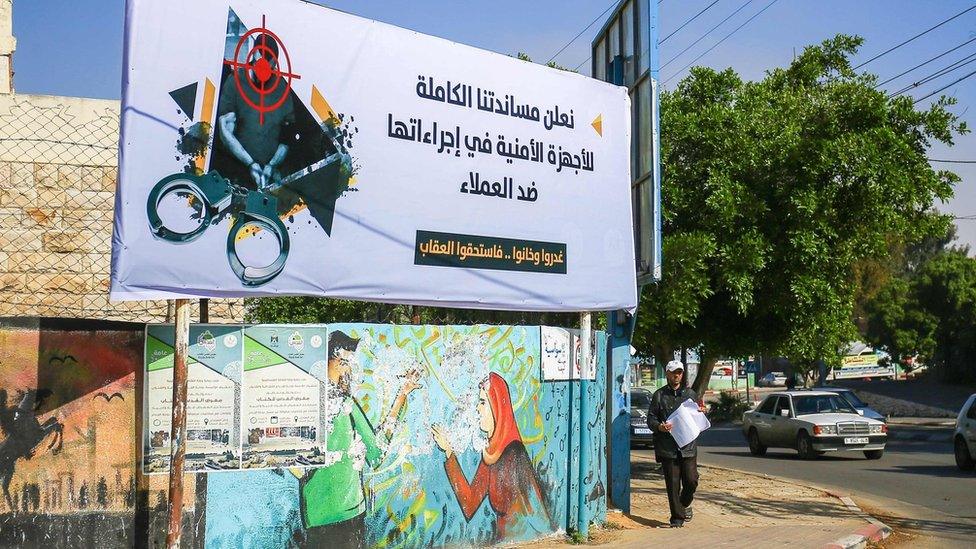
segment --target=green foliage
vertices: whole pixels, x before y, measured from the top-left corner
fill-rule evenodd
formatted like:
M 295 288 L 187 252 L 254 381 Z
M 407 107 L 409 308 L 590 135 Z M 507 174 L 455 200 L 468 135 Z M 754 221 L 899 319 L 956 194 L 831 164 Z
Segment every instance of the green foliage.
M 895 358 L 900 358 L 918 355 L 922 362 L 934 365 L 948 381 L 976 381 L 976 259 L 969 257 L 966 249 L 950 249 L 932 257 L 921 264 L 913 274 L 892 279 L 869 305 L 868 335 L 871 341 L 885 349 Z
M 250 298 L 246 302 L 246 321 L 252 323 L 329 323 L 358 322 L 414 324 L 445 324 L 546 325 L 572 327 L 578 325 L 578 313 L 546 313 L 476 310 L 371 303 L 327 298 L 303 297 Z M 593 315 L 593 329 L 605 329 L 605 319 L 603 315 Z
M 552 68 L 569 72 L 577 73 L 578 71 L 564 67 L 558 64 L 554 61 L 550 61 L 545 64 L 545 66 Z M 523 52 L 517 52 L 516 57 L 520 60 L 528 62 L 534 62 L 529 55 Z
M 740 399 L 737 393 L 730 391 L 722 391 L 717 402 L 711 404 L 709 411 L 708 416 L 712 422 L 736 421 L 741 420 L 743 413 L 749 409 L 749 405 Z
M 925 153 L 934 140 L 951 145 L 954 135 L 969 131 L 948 108 L 954 101 L 942 98 L 925 110 L 916 110 L 910 97 L 890 98 L 875 88 L 876 76 L 853 72 L 849 61 L 861 44 L 861 38 L 840 35 L 807 49 L 786 68 L 772 69 L 761 82 L 745 82 L 731 69 L 719 71 L 697 66 L 675 89 L 661 94 L 661 141 L 664 260 L 662 281 L 643 292 L 635 347 L 641 352 L 663 358 L 680 345 L 701 345 L 703 358 L 695 389 L 707 381 L 715 357 L 762 353 L 786 356 L 804 373 L 819 359 L 832 363 L 839 361 L 837 349 L 855 337 L 854 308 L 859 286 L 856 267 L 864 260 L 885 258 L 892 241 L 911 243 L 932 235 L 944 235 L 948 219 L 931 213 L 937 201 L 947 199 L 959 178 L 951 172 L 932 169 Z

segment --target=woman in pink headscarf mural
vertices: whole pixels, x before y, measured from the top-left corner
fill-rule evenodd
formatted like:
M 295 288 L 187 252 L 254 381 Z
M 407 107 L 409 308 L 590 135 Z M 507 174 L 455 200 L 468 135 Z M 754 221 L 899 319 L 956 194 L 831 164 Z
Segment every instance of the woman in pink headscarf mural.
M 540 532 L 552 527 L 540 482 L 522 441 L 512 407 L 508 386 L 504 379 L 496 373 L 491 373 L 481 384 L 477 408 L 480 418 L 480 427 L 487 435 L 488 441 L 473 479 L 469 482 L 464 474 L 444 429 L 436 424 L 432 426 L 434 441 L 446 455 L 445 468 L 449 481 L 466 520 L 470 521 L 486 498 L 496 515 L 495 532 L 496 539 L 518 539 L 532 532 Z

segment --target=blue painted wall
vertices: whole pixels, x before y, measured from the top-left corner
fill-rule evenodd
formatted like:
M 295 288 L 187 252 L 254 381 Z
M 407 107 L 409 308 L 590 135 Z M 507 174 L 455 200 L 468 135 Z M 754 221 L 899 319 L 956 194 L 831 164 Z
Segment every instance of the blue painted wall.
M 578 508 L 580 441 L 580 381 L 544 381 L 541 376 L 539 327 L 503 326 L 403 326 L 352 324 L 327 326 L 330 338 L 338 331 L 359 341 L 352 362 L 349 394 L 378 434 L 379 460 L 358 460 L 360 485 L 335 488 L 361 490 L 366 500 L 361 547 L 487 546 L 493 543 L 534 539 L 576 527 Z M 306 471 L 294 469 L 209 474 L 206 501 L 206 547 L 284 547 L 302 542 L 323 531 L 305 531 L 301 506 L 322 503 L 300 495 Z M 489 467 L 502 485 L 517 485 L 515 492 L 525 500 L 501 521 L 489 494 L 469 518 L 464 515 L 457 490 L 448 478 L 447 455 L 436 442 L 431 427 L 436 425 L 449 441 L 466 482 L 472 482 L 482 462 L 488 434 L 480 427 L 479 389 L 489 374 L 497 374 L 506 383 L 512 412 L 524 450 L 524 461 L 510 461 L 508 470 Z M 606 349 L 605 336 L 597 331 L 597 381 L 581 383 L 592 409 L 583 433 L 587 440 L 586 468 L 582 481 L 586 515 L 593 523 L 606 520 Z M 398 419 L 385 419 L 410 372 L 419 372 L 418 388 L 410 392 Z M 343 537 L 355 523 L 337 525 L 331 532 Z M 525 479 L 534 476 L 539 489 L 526 488 Z M 515 462 L 527 464 L 528 469 L 512 469 Z

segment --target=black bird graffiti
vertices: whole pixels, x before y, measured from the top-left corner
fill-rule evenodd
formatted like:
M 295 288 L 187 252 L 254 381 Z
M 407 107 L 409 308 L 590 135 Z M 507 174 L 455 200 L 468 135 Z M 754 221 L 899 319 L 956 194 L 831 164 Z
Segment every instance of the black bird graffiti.
M 100 392 L 93 396 L 92 401 L 100 397 L 104 399 L 105 401 L 110 403 L 113 399 L 117 397 L 124 402 L 124 397 L 120 392 L 116 392 L 109 395 L 104 392 Z
M 53 393 L 47 389 L 29 389 L 25 391 L 18 391 L 19 403 L 15 406 L 8 406 L 8 395 L 6 390 L 0 388 L 0 427 L 6 436 L 0 443 L 0 486 L 7 504 L 12 512 L 16 512 L 9 489 L 18 459 L 30 459 L 34 456 L 35 450 L 50 434 L 55 435 L 47 447 L 54 455 L 61 451 L 63 443 L 63 425 L 54 417 L 49 418 L 42 424 L 38 421 L 36 413 L 45 399 Z
M 78 362 L 73 355 L 67 354 L 63 356 L 53 356 L 48 360 L 48 364 L 52 365 L 56 363 L 60 363 L 62 365 L 66 364 L 69 361 L 76 363 Z

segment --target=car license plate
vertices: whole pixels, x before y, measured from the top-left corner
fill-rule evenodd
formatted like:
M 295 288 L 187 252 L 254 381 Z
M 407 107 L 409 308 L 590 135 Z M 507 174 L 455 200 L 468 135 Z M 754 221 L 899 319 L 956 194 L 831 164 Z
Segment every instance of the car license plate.
M 852 445 L 861 444 L 869 444 L 869 439 L 865 437 L 849 437 L 844 439 L 844 444 Z
M 647 428 L 635 428 L 634 430 L 635 434 L 642 434 L 647 435 L 651 434 L 651 429 Z

